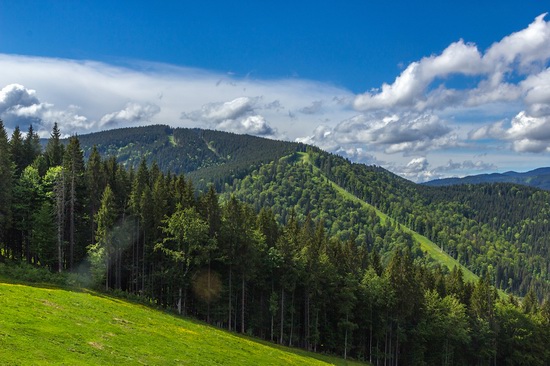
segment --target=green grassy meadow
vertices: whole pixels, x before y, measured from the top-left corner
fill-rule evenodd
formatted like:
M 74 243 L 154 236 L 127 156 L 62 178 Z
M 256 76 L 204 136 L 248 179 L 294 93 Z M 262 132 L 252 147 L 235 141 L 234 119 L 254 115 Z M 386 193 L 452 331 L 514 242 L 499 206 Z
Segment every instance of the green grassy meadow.
M 0 279 L 0 364 L 7 365 L 174 365 L 359 365 L 353 362 L 276 345 L 231 333 L 194 321 L 173 315 L 145 306 L 86 290 L 79 291 L 16 283 Z

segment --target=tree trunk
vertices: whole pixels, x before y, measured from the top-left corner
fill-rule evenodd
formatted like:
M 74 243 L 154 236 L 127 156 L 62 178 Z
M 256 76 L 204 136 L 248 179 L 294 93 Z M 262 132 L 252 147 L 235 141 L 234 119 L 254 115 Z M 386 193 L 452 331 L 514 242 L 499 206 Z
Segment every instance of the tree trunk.
M 69 241 L 70 263 L 69 267 L 71 272 L 73 270 L 74 258 L 75 233 L 75 219 L 76 191 L 76 187 L 75 177 L 76 173 L 73 166 L 71 173 L 71 181 L 70 204 L 70 224 Z
M 209 257 L 208 266 L 208 293 L 207 312 L 207 323 L 210 324 L 210 309 L 211 295 L 212 297 L 211 290 L 211 261 Z
M 291 304 L 291 322 L 290 329 L 289 342 L 289 346 L 292 347 L 293 342 L 293 334 L 294 316 L 294 311 L 295 313 L 294 304 L 295 291 L 294 289 L 292 293 Z
M 281 316 L 280 323 L 280 340 L 279 342 L 282 346 L 284 338 L 284 336 L 283 338 L 284 332 L 284 289 L 281 285 L 281 313 L 280 318 Z
M 243 273 L 242 280 L 242 287 L 241 306 L 241 333 L 244 334 L 245 332 L 245 280 L 244 275 Z
M 179 292 L 177 306 L 178 314 L 181 315 L 182 313 L 182 288 L 180 285 L 179 290 Z
M 65 198 L 65 177 L 64 172 L 62 172 L 61 181 L 58 183 L 56 195 L 57 201 L 56 213 L 57 219 L 57 240 L 58 262 L 58 272 L 61 273 L 63 266 L 63 242 L 64 222 L 65 218 L 64 214 Z
M 231 331 L 232 311 L 231 307 L 232 303 L 232 266 L 230 263 L 229 268 L 229 290 L 228 313 L 228 330 Z

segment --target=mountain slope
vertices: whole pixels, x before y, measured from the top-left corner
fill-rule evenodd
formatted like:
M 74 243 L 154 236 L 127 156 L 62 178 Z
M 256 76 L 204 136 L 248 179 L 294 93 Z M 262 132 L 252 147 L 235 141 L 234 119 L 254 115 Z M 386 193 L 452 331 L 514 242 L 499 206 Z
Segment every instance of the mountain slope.
M 84 153 L 84 157 L 88 158 L 94 145 L 102 156 L 113 156 L 127 167 L 137 168 L 141 160 L 145 159 L 149 164 L 156 162 L 162 171 L 169 171 L 176 174 L 185 174 L 193 179 L 194 183 L 203 188 L 209 183 L 214 183 L 218 187 L 234 178 L 246 175 L 250 168 L 279 158 L 295 151 L 300 151 L 306 148 L 302 144 L 279 141 L 250 136 L 210 130 L 179 128 L 172 128 L 161 125 L 118 129 L 78 136 Z
M 0 352 L 2 364 L 17 365 L 65 364 L 78 365 L 101 364 L 131 365 L 138 364 L 160 365 L 177 364 L 208 365 L 286 365 L 290 364 L 311 365 L 353 365 L 353 362 L 274 345 L 220 330 L 197 322 L 181 318 L 140 305 L 88 291 L 78 292 L 55 288 L 44 288 L 19 284 L 7 283 L 0 278 L 0 308 L 2 312 L 0 319 Z
M 446 186 L 464 184 L 500 183 L 509 183 L 525 185 L 546 190 L 550 190 L 550 167 L 545 167 L 526 172 L 519 172 L 521 173 L 510 171 L 511 172 L 474 175 L 461 178 L 449 178 L 433 180 L 422 184 L 429 186 Z
M 354 164 L 343 158 L 304 145 L 220 132 L 195 129 L 172 129 L 166 126 L 146 127 L 111 131 L 79 137 L 84 150 L 89 152 L 94 143 L 104 154 L 113 154 L 127 165 L 135 166 L 142 155 L 150 162 L 155 160 L 163 171 L 185 172 L 200 190 L 213 181 L 218 191 L 231 192 L 250 203 L 259 211 L 263 207 L 272 207 L 280 222 L 287 222 L 288 216 L 293 210 L 304 218 L 309 215 L 313 219 L 323 221 L 330 235 L 345 240 L 353 240 L 371 250 L 379 251 L 386 260 L 396 248 L 409 248 L 415 257 L 421 258 L 426 250 L 432 254 L 434 264 L 439 263 L 446 267 L 457 261 L 477 275 L 488 276 L 499 288 L 524 295 L 531 286 L 541 298 L 550 292 L 550 270 L 548 266 L 550 255 L 550 224 L 547 218 L 550 214 L 550 193 L 532 188 L 507 184 L 464 185 L 445 187 L 433 187 L 418 185 L 399 177 L 380 167 Z M 304 156 L 299 154 L 307 150 L 309 164 L 305 164 Z

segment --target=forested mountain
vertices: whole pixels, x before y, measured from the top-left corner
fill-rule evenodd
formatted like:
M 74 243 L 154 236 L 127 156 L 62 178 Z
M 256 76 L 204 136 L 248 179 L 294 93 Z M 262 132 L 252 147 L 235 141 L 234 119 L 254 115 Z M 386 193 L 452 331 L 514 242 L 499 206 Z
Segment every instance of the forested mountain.
M 171 129 L 163 126 L 130 129 L 70 138 L 63 146 L 57 125 L 43 152 L 32 128 L 23 139 L 18 128 L 9 140 L 0 122 L 0 258 L 4 261 L 25 262 L 55 271 L 89 274 L 94 286 L 131 293 L 154 303 L 223 327 L 284 344 L 386 364 L 465 364 L 510 363 L 542 365 L 549 363 L 550 313 L 549 287 L 550 192 L 507 184 L 434 188 L 416 185 L 379 167 L 356 164 L 309 146 L 204 130 Z M 497 288 L 522 297 L 498 298 Z M 466 276 L 456 260 L 479 276 Z M 145 158 L 138 161 L 136 152 L 140 150 Z
M 272 207 L 279 223 L 284 224 L 291 210 L 304 219 L 309 215 L 313 220 L 322 220 L 329 235 L 345 240 L 352 238 L 359 245 L 364 243 L 380 252 L 383 257 L 399 246 L 411 249 L 415 257 L 422 257 L 419 242 L 399 226 L 413 230 L 431 240 L 444 252 L 478 275 L 489 274 L 494 284 L 500 289 L 522 295 L 532 286 L 541 299 L 550 291 L 550 244 L 550 225 L 547 219 L 550 208 L 550 197 L 548 193 L 531 188 L 497 183 L 475 186 L 426 187 L 403 179 L 380 167 L 352 163 L 338 156 L 329 154 L 315 148 L 307 147 L 307 159 L 298 154 L 306 151 L 306 145 L 210 130 L 174 128 L 166 126 L 148 126 L 107 131 L 78 137 L 87 160 L 94 144 L 101 156 L 113 156 L 126 167 L 137 168 L 142 156 L 149 166 L 154 161 L 161 171 L 185 174 L 193 183 L 195 189 L 204 191 L 211 182 L 219 193 L 235 193 L 237 197 L 253 205 L 258 212 L 263 207 Z M 336 184 L 368 205 L 361 205 L 344 199 L 327 183 Z M 389 216 L 399 225 L 395 230 L 391 223 L 382 223 L 375 213 L 374 208 Z M 532 173 L 540 175 L 544 173 L 543 169 Z
M 433 180 L 422 184 L 429 186 L 446 186 L 464 184 L 500 183 L 509 183 L 525 185 L 546 190 L 550 190 L 550 167 L 545 167 L 526 172 L 516 172 L 512 171 L 501 173 L 484 174 L 468 176 L 461 178 L 449 178 Z
M 136 169 L 143 158 L 149 166 L 154 161 L 162 171 L 177 174 L 185 174 L 192 179 L 195 184 L 204 189 L 208 183 L 214 183 L 219 189 L 224 183 L 231 182 L 233 178 L 245 176 L 251 167 L 278 159 L 295 151 L 302 151 L 306 147 L 301 144 L 265 139 L 257 137 L 210 130 L 179 128 L 172 128 L 162 125 L 117 129 L 79 136 L 80 142 L 84 152 L 84 158 L 88 159 L 94 145 L 102 157 L 108 157 L 113 156 L 126 167 Z

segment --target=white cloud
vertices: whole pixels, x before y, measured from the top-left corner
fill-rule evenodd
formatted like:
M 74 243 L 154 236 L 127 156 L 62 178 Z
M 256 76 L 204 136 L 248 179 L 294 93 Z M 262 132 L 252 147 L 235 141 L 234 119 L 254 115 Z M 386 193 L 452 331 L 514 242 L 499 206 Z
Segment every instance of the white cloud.
M 252 113 L 259 98 L 240 97 L 230 101 L 219 103 L 210 103 L 203 105 L 201 109 L 187 113 L 186 112 L 182 113 L 181 119 L 188 119 L 194 121 L 204 121 L 208 122 L 219 123 L 225 120 L 233 120 Z
M 466 44 L 461 40 L 447 47 L 440 55 L 427 57 L 412 63 L 396 78 L 393 84 L 383 84 L 380 92 L 370 92 L 357 96 L 353 104 L 356 109 L 365 111 L 401 107 L 412 107 L 423 111 L 426 105 L 438 104 L 428 100 L 425 89 L 437 78 L 443 78 L 453 74 L 476 75 L 481 73 L 483 69 L 480 53 L 475 45 Z M 441 90 L 433 96 L 440 97 Z
M 420 61 L 412 62 L 395 80 L 392 84 L 383 84 L 380 90 L 375 90 L 355 97 L 354 106 L 357 110 L 365 111 L 404 108 L 412 108 L 418 111 L 429 109 L 443 109 L 457 105 L 469 107 L 499 102 L 505 102 L 517 100 L 522 97 L 522 90 L 519 85 L 505 79 L 509 77 L 539 72 L 545 68 L 550 58 L 550 23 L 544 20 L 545 14 L 541 14 L 526 28 L 512 34 L 495 43 L 482 55 L 475 44 L 467 44 L 461 40 L 450 45 L 439 55 L 422 58 Z M 449 89 L 443 84 L 433 90 L 429 87 L 437 80 L 442 80 L 452 75 L 460 75 L 466 77 L 482 77 L 475 88 L 462 90 Z
M 500 41 L 492 45 L 484 55 L 483 60 L 489 70 L 494 70 L 498 74 L 509 71 L 511 67 L 515 67 L 519 72 L 526 73 L 532 72 L 533 68 L 538 69 L 550 58 L 550 23 L 543 20 L 548 13 L 539 15 L 527 28 L 505 37 Z
M 408 154 L 415 151 L 423 151 L 451 146 L 456 146 L 456 137 L 451 133 L 452 129 L 435 115 L 429 114 L 410 114 L 382 116 L 362 114 L 343 121 L 332 129 L 326 126 L 318 126 L 312 135 L 297 140 L 301 142 L 312 143 L 329 150 L 337 148 L 344 148 L 348 145 L 355 145 L 359 144 L 375 148 L 381 149 L 390 154 L 402 152 Z
M 277 131 L 269 125 L 266 121 L 263 116 L 259 115 L 253 115 L 247 117 L 243 119 L 237 120 L 228 119 L 223 121 L 217 125 L 217 129 L 225 131 L 244 134 L 248 134 L 267 137 L 272 137 L 276 135 Z
M 51 119 L 57 113 L 62 119 L 58 120 L 63 133 L 94 131 L 107 126 L 107 122 L 116 117 L 120 124 L 168 124 L 175 127 L 202 127 L 213 128 L 228 119 L 247 124 L 253 124 L 246 118 L 260 114 L 273 131 L 277 131 L 279 137 L 288 136 L 292 137 L 305 135 L 319 124 L 318 116 L 295 113 L 315 100 L 323 103 L 323 116 L 332 121 L 340 121 L 352 116 L 354 112 L 343 101 L 352 99 L 352 93 L 345 89 L 319 82 L 296 79 L 268 80 L 256 80 L 200 70 L 161 64 L 129 62 L 131 67 L 123 67 L 94 62 L 7 55 L 0 54 L 0 88 L 16 81 L 29 90 L 36 90 L 34 96 L 40 95 L 40 101 L 49 112 Z M 140 105 L 143 113 L 140 118 L 135 110 L 123 106 Z M 37 118 L 45 118 L 47 114 L 35 112 Z M 155 114 L 152 106 L 158 107 L 159 111 Z
M 83 130 L 87 129 L 91 126 L 86 117 L 77 114 L 78 108 L 74 106 L 69 106 L 64 110 L 57 109 L 54 104 L 40 101 L 35 90 L 26 88 L 25 86 L 18 84 L 11 84 L 4 87 L 0 92 L 0 117 L 6 122 L 6 126 L 13 128 L 18 125 L 24 129 L 27 124 L 34 124 L 35 130 L 40 131 L 40 129 L 49 130 L 55 121 L 63 124 L 66 128 L 66 132 L 73 132 L 76 130 Z
M 136 103 L 127 103 L 126 107 L 122 110 L 104 115 L 99 122 L 99 126 L 103 128 L 111 128 L 134 124 L 146 123 L 150 122 L 153 117 L 160 112 L 160 108 L 154 104 L 147 104 L 143 105 Z

